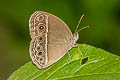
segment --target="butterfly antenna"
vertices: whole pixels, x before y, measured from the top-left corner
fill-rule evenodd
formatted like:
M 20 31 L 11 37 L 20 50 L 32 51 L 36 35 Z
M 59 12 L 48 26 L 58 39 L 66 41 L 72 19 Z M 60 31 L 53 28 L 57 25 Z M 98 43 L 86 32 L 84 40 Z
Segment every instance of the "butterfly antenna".
M 82 30 L 90 27 L 91 26 L 86 26 L 81 28 L 75 33 L 77 33 Z
M 76 28 L 75 33 L 77 32 L 79 31 L 77 31 L 80 24 L 84 16 L 84 14 L 81 16 Z

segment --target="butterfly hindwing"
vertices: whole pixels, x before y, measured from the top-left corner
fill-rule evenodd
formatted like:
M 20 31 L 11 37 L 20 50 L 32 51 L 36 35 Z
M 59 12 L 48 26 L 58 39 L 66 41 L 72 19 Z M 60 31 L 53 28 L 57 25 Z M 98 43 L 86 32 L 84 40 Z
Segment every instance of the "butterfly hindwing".
M 35 64 L 40 68 L 47 64 L 47 50 L 46 39 L 47 35 L 46 37 L 47 34 L 44 35 L 40 36 L 39 36 L 33 39 L 32 40 L 30 46 L 30 55 L 34 64 Z

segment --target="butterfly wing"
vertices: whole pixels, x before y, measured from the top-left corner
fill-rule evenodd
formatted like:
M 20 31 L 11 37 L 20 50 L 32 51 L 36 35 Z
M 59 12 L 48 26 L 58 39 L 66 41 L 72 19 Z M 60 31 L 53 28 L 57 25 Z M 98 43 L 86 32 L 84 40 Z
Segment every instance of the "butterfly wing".
M 41 68 L 43 68 L 47 67 L 54 63 L 64 56 L 68 51 L 69 50 L 71 49 L 74 44 L 74 41 L 72 33 L 66 24 L 59 18 L 49 13 L 41 11 L 38 11 L 32 14 L 35 15 L 35 13 L 42 14 L 48 17 L 48 25 L 47 23 L 48 29 L 47 28 L 48 32 L 49 33 L 46 33 L 47 35 L 46 42 L 47 40 L 47 54 L 46 52 L 47 56 L 47 63 L 46 65 Z M 44 32 L 40 34 L 37 33 L 36 31 L 36 34 L 34 28 L 31 27 L 31 34 L 30 32 L 31 36 L 32 37 L 33 37 L 37 35 L 41 35 L 44 33 L 45 33 L 45 32 Z

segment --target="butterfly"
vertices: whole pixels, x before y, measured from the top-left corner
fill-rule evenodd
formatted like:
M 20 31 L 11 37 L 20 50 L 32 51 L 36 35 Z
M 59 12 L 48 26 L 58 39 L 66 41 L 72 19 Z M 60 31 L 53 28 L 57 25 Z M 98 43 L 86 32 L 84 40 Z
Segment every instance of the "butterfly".
M 33 13 L 30 18 L 29 21 L 30 37 L 31 35 L 32 40 L 31 40 L 29 49 L 30 55 L 31 58 L 33 63 L 40 69 L 46 68 L 47 67 L 53 64 L 63 57 L 71 48 L 76 46 L 76 43 L 79 38 L 79 36 L 78 32 L 83 29 L 89 27 L 87 26 L 82 28 L 78 30 L 78 27 L 84 15 L 82 15 L 77 26 L 74 34 L 72 34 L 72 33 L 68 26 L 59 18 L 49 13 L 42 11 L 37 11 Z

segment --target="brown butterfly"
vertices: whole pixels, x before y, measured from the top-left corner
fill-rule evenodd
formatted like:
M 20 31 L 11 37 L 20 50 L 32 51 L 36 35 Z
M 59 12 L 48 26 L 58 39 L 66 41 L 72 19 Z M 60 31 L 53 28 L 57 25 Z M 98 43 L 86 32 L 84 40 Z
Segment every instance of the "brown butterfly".
M 72 34 L 72 33 L 67 25 L 59 18 L 49 13 L 41 11 L 36 11 L 36 12 L 32 14 L 30 18 L 29 23 L 30 34 L 32 39 L 30 43 L 30 47 L 29 52 L 30 50 L 30 56 L 34 64 L 40 69 L 45 68 L 51 65 L 56 62 L 64 56 L 71 48 L 75 46 L 78 39 L 79 39 L 79 35 L 78 32 L 83 29 L 89 27 L 87 26 L 82 28 L 78 30 L 77 30 L 79 25 L 81 21 L 83 16 L 81 17 L 74 34 Z

